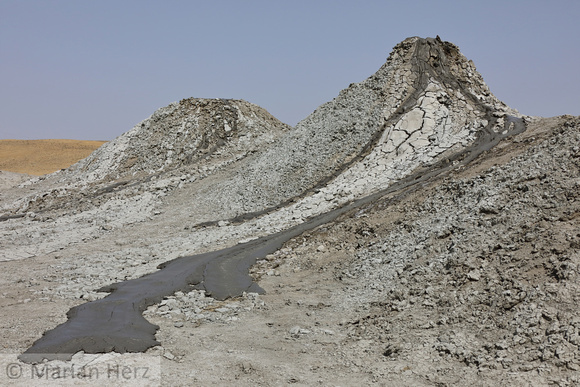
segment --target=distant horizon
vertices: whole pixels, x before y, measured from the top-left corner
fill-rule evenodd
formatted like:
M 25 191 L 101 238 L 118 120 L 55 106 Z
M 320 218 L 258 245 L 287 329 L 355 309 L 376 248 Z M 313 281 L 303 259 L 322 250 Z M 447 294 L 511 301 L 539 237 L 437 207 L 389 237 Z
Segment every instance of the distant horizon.
M 257 0 L 242 3 L 230 0 L 208 3 L 195 1 L 163 3 L 143 1 L 123 1 L 77 2 L 69 0 L 50 1 L 8 1 L 0 2 L 0 11 L 6 18 L 0 26 L 0 139 L 64 139 L 109 141 L 128 131 L 159 108 L 186 98 L 225 98 L 242 99 L 262 107 L 281 121 L 293 126 L 350 84 L 360 82 L 372 75 L 383 65 L 394 46 L 408 37 L 439 37 L 458 46 L 464 55 L 473 62 L 494 95 L 521 114 L 537 116 L 580 115 L 580 78 L 577 74 L 580 50 L 574 49 L 580 40 L 580 26 L 575 19 L 580 12 L 580 3 L 569 1 L 523 1 L 472 3 L 456 1 L 422 1 L 406 4 L 378 1 L 358 2 L 321 0 L 280 3 Z
M 48 140 L 69 141 L 76 141 L 101 142 L 105 143 L 114 140 L 114 139 L 109 140 L 105 140 L 81 139 L 82 140 L 71 138 L 34 138 L 30 139 L 12 138 L 0 138 L 0 141 L 44 141 Z

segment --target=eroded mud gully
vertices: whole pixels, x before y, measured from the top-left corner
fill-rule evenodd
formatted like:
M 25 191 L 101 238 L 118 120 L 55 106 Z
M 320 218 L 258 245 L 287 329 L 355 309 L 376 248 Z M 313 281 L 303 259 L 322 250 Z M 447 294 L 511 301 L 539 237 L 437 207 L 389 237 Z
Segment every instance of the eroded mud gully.
M 493 130 L 496 122 L 488 110 L 489 122 L 472 145 L 427 169 L 419 170 L 385 189 L 313 218 L 306 222 L 280 232 L 225 249 L 198 255 L 181 257 L 160 265 L 160 270 L 140 278 L 118 283 L 99 289 L 103 292 L 112 292 L 107 297 L 72 308 L 68 313 L 68 321 L 47 332 L 19 357 L 24 362 L 35 363 L 44 360 L 70 360 L 73 354 L 80 351 L 87 353 L 124 352 L 140 352 L 159 344 L 154 337 L 158 327 L 150 323 L 143 317 L 142 312 L 149 306 L 159 302 L 165 297 L 192 287 L 203 289 L 215 299 L 222 300 L 240 295 L 244 292 L 264 292 L 248 275 L 248 269 L 259 259 L 278 250 L 285 242 L 309 230 L 334 220 L 341 215 L 369 203 L 386 194 L 401 194 L 413 190 L 451 170 L 468 163 L 500 142 L 504 138 L 523 132 L 525 128 L 524 119 L 507 116 L 503 132 L 498 133 Z

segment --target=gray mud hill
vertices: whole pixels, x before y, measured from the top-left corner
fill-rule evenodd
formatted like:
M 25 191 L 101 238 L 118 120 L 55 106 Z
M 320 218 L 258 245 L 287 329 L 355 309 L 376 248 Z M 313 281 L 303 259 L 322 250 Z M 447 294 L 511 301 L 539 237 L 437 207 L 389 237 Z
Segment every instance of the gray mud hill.
M 152 116 L 137 125 L 133 129 L 104 145 L 88 157 L 65 171 L 62 180 L 68 181 L 77 179 L 83 183 L 102 180 L 106 181 L 142 177 L 173 169 L 195 165 L 199 160 L 211 157 L 235 160 L 243 157 L 264 147 L 281 133 L 289 128 L 260 107 L 242 100 L 212 99 L 202 99 L 190 98 L 173 103 L 154 112 Z
M 521 115 L 494 97 L 473 65 L 451 42 L 413 37 L 395 46 L 385 64 L 370 78 L 349 86 L 292 128 L 280 122 L 262 108 L 242 100 L 188 99 L 172 103 L 70 168 L 46 176 L 7 183 L 0 197 L 1 266 L 4 353 L 22 354 L 55 326 L 66 327 L 67 311 L 105 297 L 126 283 L 157 271 L 171 260 L 224 249 L 241 252 L 251 245 L 256 264 L 249 271 L 263 295 L 249 290 L 231 298 L 213 297 L 203 288 L 203 275 L 161 297 L 157 294 L 140 309 L 156 337 L 148 354 L 161 357 L 163 372 L 162 385 L 274 385 L 290 383 L 301 385 L 578 385 L 580 381 L 580 314 L 578 310 L 580 118 L 568 116 L 547 119 Z M 289 235 L 279 250 L 259 247 L 274 235 Z M 87 355 L 80 352 L 61 365 L 82 362 Z
M 231 219 L 270 211 L 326 186 L 328 195 L 341 195 L 351 200 L 380 189 L 448 150 L 464 146 L 474 140 L 478 131 L 508 114 L 518 115 L 493 96 L 472 64 L 450 43 L 429 39 L 411 38 L 396 46 L 386 63 L 372 76 L 359 84 L 352 84 L 331 101 L 321 106 L 294 128 L 288 128 L 259 107 L 240 101 L 214 100 L 184 100 L 161 109 L 130 131 L 97 150 L 90 156 L 54 178 L 66 188 L 49 196 L 34 197 L 18 211 L 36 211 L 45 207 L 62 207 L 61 201 L 70 202 L 75 190 L 82 189 L 81 196 L 94 195 L 96 182 L 102 186 L 114 179 L 113 186 L 118 188 L 132 179 L 166 178 L 181 172 L 182 188 L 178 194 L 181 200 L 189 199 L 196 204 L 191 213 L 198 223 Z M 344 172 L 346 176 L 327 188 L 329 182 Z M 175 182 L 155 182 L 154 189 L 164 183 L 170 190 Z M 329 209 L 324 207 L 307 215 L 313 215 Z M 92 183 L 89 190 L 81 188 L 88 183 Z

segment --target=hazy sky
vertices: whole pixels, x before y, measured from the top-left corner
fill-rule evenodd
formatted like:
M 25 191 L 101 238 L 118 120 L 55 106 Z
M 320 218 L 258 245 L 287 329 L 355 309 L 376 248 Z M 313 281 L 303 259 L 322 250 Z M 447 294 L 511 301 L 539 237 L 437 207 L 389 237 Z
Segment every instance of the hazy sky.
M 509 1 L 343 1 L 301 0 L 285 1 L 192 1 L 54 0 L 48 1 L 0 0 L 0 138 L 38 139 L 43 138 L 62 138 L 110 140 L 127 131 L 161 107 L 187 97 L 244 99 L 263 107 L 282 121 L 294 125 L 351 83 L 363 81 L 382 65 L 395 45 L 409 36 L 436 37 L 455 43 L 476 66 L 495 95 L 524 114 L 548 116 L 564 114 L 580 115 L 580 1 Z

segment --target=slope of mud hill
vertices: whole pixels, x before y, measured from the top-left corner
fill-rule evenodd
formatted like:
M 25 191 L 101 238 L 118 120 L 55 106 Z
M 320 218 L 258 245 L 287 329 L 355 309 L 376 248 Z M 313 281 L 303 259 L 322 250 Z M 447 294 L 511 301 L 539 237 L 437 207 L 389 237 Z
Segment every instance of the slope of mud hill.
M 42 175 L 52 173 L 59 170 L 67 168 L 80 160 L 85 158 L 106 142 L 102 141 L 91 141 L 60 139 L 47 139 L 45 140 L 0 140 L 0 171 L 6 171 L 32 175 Z
M 477 159 L 471 166 L 457 170 L 420 188 L 388 196 L 288 242 L 282 249 L 258 262 L 252 272 L 267 294 L 259 296 L 251 294 L 226 303 L 207 300 L 196 291 L 170 297 L 162 305 L 150 308 L 147 318 L 161 326 L 162 350 L 175 357 L 167 374 L 184 374 L 199 385 L 230 383 L 245 385 L 319 385 L 438 386 L 577 386 L 580 382 L 580 327 L 578 270 L 580 261 L 580 116 L 533 120 L 527 132 L 514 137 Z
M 552 118 L 524 117 L 495 98 L 473 65 L 453 44 L 436 39 L 408 38 L 395 47 L 384 66 L 365 81 L 350 86 L 291 129 L 262 109 L 242 100 L 187 99 L 162 108 L 142 123 L 67 170 L 27 181 L 3 191 L 0 200 L 0 261 L 2 352 L 16 356 L 31 347 L 43 333 L 66 321 L 69 308 L 108 296 L 98 289 L 156 271 L 158 265 L 178 257 L 213 251 L 279 232 L 378 192 L 385 192 L 335 219 L 289 240 L 275 253 L 259 257 L 250 273 L 266 294 L 244 292 L 227 300 L 216 300 L 198 288 L 183 289 L 148 307 L 143 316 L 159 328 L 155 338 L 161 345 L 148 349 L 147 355 L 160 357 L 163 385 L 406 385 L 410 386 L 477 385 L 577 385 L 580 368 L 580 314 L 578 307 L 580 152 L 580 118 L 568 116 Z M 80 352 L 60 365 L 81 364 L 88 357 Z M 125 355 L 93 355 L 91 362 Z

